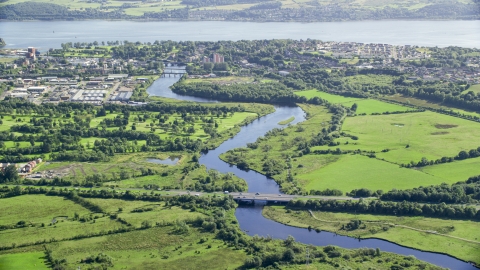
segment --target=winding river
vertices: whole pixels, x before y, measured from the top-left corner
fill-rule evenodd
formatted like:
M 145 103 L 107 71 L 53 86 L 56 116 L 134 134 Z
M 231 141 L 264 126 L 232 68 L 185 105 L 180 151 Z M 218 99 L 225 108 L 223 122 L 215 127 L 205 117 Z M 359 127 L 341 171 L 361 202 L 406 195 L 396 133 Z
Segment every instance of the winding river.
M 405 247 L 381 239 L 358 239 L 323 231 L 319 233 L 305 229 L 285 225 L 265 218 L 262 214 L 263 205 L 243 206 L 238 207 L 235 214 L 239 222 L 240 228 L 250 235 L 269 236 L 280 239 L 284 239 L 291 235 L 299 242 L 318 246 L 333 245 L 345 248 L 379 248 L 380 250 L 405 255 L 412 255 L 421 260 L 446 268 L 461 270 L 473 270 L 477 268 L 470 264 L 447 255 L 417 250 Z M 274 128 L 282 128 L 278 123 L 294 115 L 295 119 L 291 124 L 295 124 L 305 120 L 305 113 L 300 107 L 293 107 L 277 106 L 275 112 L 262 117 L 243 127 L 237 135 L 223 143 L 217 148 L 201 156 L 199 160 L 200 164 L 204 165 L 209 169 L 215 169 L 223 173 L 231 172 L 248 182 L 249 192 L 269 193 L 271 194 L 280 193 L 279 187 L 274 180 L 254 171 L 244 171 L 221 160 L 219 155 L 229 150 L 244 146 L 248 143 L 253 142 L 268 131 Z M 158 79 L 147 91 L 150 95 L 199 102 L 217 102 L 213 100 L 175 94 L 168 88 L 179 79 L 170 77 Z

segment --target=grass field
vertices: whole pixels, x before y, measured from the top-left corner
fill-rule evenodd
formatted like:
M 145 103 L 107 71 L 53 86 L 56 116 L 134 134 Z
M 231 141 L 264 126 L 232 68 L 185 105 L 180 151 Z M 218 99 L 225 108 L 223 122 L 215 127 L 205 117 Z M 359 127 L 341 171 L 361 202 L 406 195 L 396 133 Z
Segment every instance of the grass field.
M 8 254 L 0 255 L 0 270 L 25 270 L 32 269 L 39 270 L 50 269 L 45 263 L 45 257 L 44 259 L 45 254 L 42 252 L 29 252 L 31 253 L 26 253 Z
M 367 114 L 388 112 L 407 111 L 411 110 L 410 108 L 394 104 L 384 102 L 372 99 L 366 99 L 346 97 L 335 95 L 320 91 L 314 90 L 307 90 L 305 91 L 301 91 L 295 92 L 297 95 L 304 96 L 308 98 L 319 97 L 328 101 L 332 103 L 338 104 L 342 104 L 343 106 L 350 107 L 355 103 L 358 105 L 356 114 Z
M 73 270 L 79 266 L 83 268 L 85 264 L 78 263 L 81 259 L 91 255 L 96 255 L 100 253 L 104 253 L 112 258 L 114 269 L 121 269 L 127 267 L 127 269 L 196 269 L 200 266 L 208 265 L 208 269 L 233 269 L 240 266 L 246 258 L 246 254 L 241 251 L 237 251 L 224 245 L 222 241 L 214 239 L 214 234 L 200 232 L 192 228 L 190 234 L 184 235 L 173 234 L 171 226 L 138 231 L 74 241 L 62 242 L 53 248 L 53 257 L 66 258 Z M 200 238 L 209 239 L 203 243 L 199 242 Z
M 473 85 L 468 88 L 468 89 L 461 93 L 464 94 L 465 94 L 471 91 L 472 91 L 476 94 L 480 92 L 480 84 L 475 84 L 477 85 Z
M 458 161 L 451 163 L 439 164 L 420 168 L 420 170 L 426 173 L 443 179 L 447 182 L 465 181 L 472 176 L 480 175 L 480 158 L 472 158 L 474 159 L 469 159 Z
M 344 235 L 366 238 L 374 237 L 398 243 L 406 246 L 424 250 L 446 253 L 454 256 L 463 260 L 480 263 L 480 245 L 457 239 L 413 230 L 407 228 L 386 226 L 388 230 L 383 230 L 385 223 L 405 226 L 423 230 L 427 230 L 436 231 L 440 233 L 475 241 L 480 241 L 480 231 L 477 230 L 479 224 L 473 221 L 453 220 L 418 217 L 402 217 L 360 214 L 335 213 L 315 211 L 314 214 L 317 219 L 313 218 L 308 211 L 292 211 L 288 214 L 284 207 L 270 206 L 264 208 L 263 215 L 280 223 L 301 227 L 311 227 L 333 232 Z M 366 222 L 366 228 L 348 231 L 346 230 L 341 230 L 342 226 L 355 219 L 358 219 Z
M 436 177 L 411 169 L 401 168 L 397 165 L 359 155 L 346 155 L 336 156 L 322 155 L 318 156 L 314 155 L 310 155 L 299 158 L 293 162 L 293 170 L 296 174 L 296 178 L 305 186 L 306 190 L 311 190 L 338 189 L 344 192 L 349 192 L 354 189 L 365 188 L 373 190 L 382 190 L 387 191 L 394 188 L 403 189 L 417 187 L 421 185 L 438 184 L 442 183 L 444 179 Z M 323 163 L 317 160 L 328 160 Z M 302 164 L 302 168 L 297 167 Z
M 353 85 L 364 85 L 373 86 L 371 85 L 380 86 L 388 86 L 392 85 L 392 81 L 396 78 L 395 77 L 387 75 L 356 75 L 352 76 L 348 76 L 344 77 L 345 82 L 346 82 Z
M 409 163 L 412 161 L 418 162 L 423 157 L 434 160 L 445 156 L 449 157 L 456 156 L 460 150 L 468 150 L 479 147 L 480 134 L 476 131 L 480 126 L 478 123 L 428 111 L 419 113 L 373 116 L 365 116 L 349 117 L 345 120 L 342 130 L 348 134 L 358 136 L 359 140 L 353 140 L 349 138 L 340 138 L 335 141 L 340 142 L 340 146 L 334 146 L 346 150 L 354 150 L 359 149 L 377 151 L 377 157 L 400 164 Z M 328 147 L 322 146 L 313 149 L 324 149 Z M 389 152 L 381 153 L 381 151 L 388 148 Z
M 73 217 L 75 212 L 81 215 L 91 213 L 83 207 L 61 197 L 50 197 L 43 195 L 27 195 L 23 196 L 3 199 L 0 205 L 0 211 L 3 215 L 0 215 L 0 225 L 11 225 L 23 220 L 28 223 L 50 223 L 56 216 L 64 216 Z
M 13 57 L 0 57 L 0 63 L 9 63 L 13 62 L 19 58 Z
M 395 95 L 391 96 L 385 96 L 383 97 L 389 100 L 405 103 L 426 108 L 438 109 L 442 109 L 451 111 L 466 115 L 479 116 L 480 116 L 480 114 L 475 112 L 463 110 L 461 109 L 449 107 L 438 103 L 435 103 L 424 100 L 411 97 L 406 97 L 399 95 Z

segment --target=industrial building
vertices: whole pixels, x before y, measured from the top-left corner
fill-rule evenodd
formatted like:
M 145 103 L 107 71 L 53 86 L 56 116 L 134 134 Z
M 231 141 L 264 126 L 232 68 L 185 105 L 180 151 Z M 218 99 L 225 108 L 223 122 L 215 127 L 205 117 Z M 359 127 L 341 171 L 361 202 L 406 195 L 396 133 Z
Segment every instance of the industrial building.
M 113 96 L 109 99 L 112 101 L 128 101 L 131 97 L 133 93 L 132 91 L 121 91 L 116 94 L 112 95 Z

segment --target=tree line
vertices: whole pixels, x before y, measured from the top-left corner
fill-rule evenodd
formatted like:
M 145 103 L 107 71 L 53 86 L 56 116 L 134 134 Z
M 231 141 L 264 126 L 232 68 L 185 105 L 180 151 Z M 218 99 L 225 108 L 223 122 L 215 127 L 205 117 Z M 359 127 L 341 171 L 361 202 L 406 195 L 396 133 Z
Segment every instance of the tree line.
M 293 200 L 288 203 L 288 207 L 298 209 L 308 209 L 324 211 L 356 213 L 363 213 L 385 215 L 410 216 L 421 216 L 441 218 L 469 219 L 474 220 L 480 220 L 480 210 L 477 211 L 475 207 L 470 206 L 462 207 L 464 206 L 448 205 L 444 203 L 436 204 L 420 204 L 416 202 L 409 202 L 405 201 L 401 202 L 389 202 L 374 200 L 368 202 L 361 199 L 359 200 L 349 200 L 345 201 L 333 200 L 310 200 L 306 201 L 302 200 Z

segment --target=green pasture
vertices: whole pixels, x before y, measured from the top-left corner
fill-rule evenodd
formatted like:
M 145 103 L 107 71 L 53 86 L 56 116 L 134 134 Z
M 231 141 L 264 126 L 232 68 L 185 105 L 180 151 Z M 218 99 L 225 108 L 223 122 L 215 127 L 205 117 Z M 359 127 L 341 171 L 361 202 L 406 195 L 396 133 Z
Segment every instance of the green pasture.
M 174 234 L 172 225 L 125 233 L 72 241 L 62 242 L 52 248 L 54 258 L 66 258 L 71 268 L 75 269 L 79 266 L 83 268 L 85 264 L 79 263 L 81 259 L 91 255 L 96 255 L 103 253 L 111 257 L 114 269 L 126 268 L 131 269 L 196 269 L 200 266 L 206 266 L 210 269 L 234 269 L 242 265 L 246 257 L 244 251 L 237 251 L 224 245 L 222 241 L 215 239 L 215 235 L 211 233 L 204 233 L 192 228 L 189 234 Z M 205 242 L 199 242 L 203 238 Z
M 356 114 L 366 114 L 379 113 L 390 112 L 407 111 L 411 110 L 410 108 L 395 104 L 380 101 L 372 99 L 365 99 L 359 98 L 345 97 L 338 95 L 330 94 L 325 92 L 314 90 L 305 90 L 307 91 L 302 91 L 294 92 L 298 95 L 307 97 L 309 99 L 314 97 L 318 97 L 328 101 L 332 103 L 339 104 L 344 106 L 349 107 L 356 103 L 357 107 Z
M 473 158 L 459 161 L 455 161 L 451 163 L 446 163 L 423 167 L 418 169 L 424 172 L 443 179 L 447 182 L 451 182 L 464 181 L 473 176 L 480 175 L 480 158 Z
M 411 108 L 405 107 L 400 105 L 388 103 L 372 99 L 365 99 L 367 100 L 362 100 L 354 102 L 347 103 L 341 104 L 348 107 L 350 107 L 355 103 L 358 105 L 356 113 L 359 114 L 364 114 L 362 113 L 369 114 L 375 113 L 394 112 L 403 112 L 412 110 Z
M 358 86 L 362 85 L 373 86 L 391 86 L 393 81 L 395 77 L 387 75 L 355 75 L 353 76 L 348 76 L 344 77 L 345 82 L 346 82 L 352 85 Z
M 383 239 L 406 246 L 422 250 L 444 253 L 454 256 L 463 260 L 480 263 L 480 245 L 473 243 L 453 238 L 429 233 L 416 231 L 408 228 L 393 227 L 386 224 L 392 224 L 405 226 L 421 230 L 435 231 L 439 233 L 474 241 L 480 241 L 480 234 L 477 222 L 464 220 L 455 220 L 431 218 L 419 217 L 402 217 L 378 215 L 361 214 L 336 213 L 321 211 L 313 211 L 314 214 L 317 219 L 313 218 L 308 211 L 291 211 L 289 214 L 283 206 L 269 206 L 264 208 L 263 215 L 275 221 L 293 226 L 302 227 L 306 228 L 310 226 L 316 228 L 354 237 L 369 238 L 373 237 Z M 341 230 L 342 226 L 355 219 L 362 220 L 366 225 L 366 229 L 349 230 Z M 389 228 L 385 231 L 383 227 Z
M 332 103 L 346 103 L 355 102 L 363 99 L 358 98 L 354 98 L 331 94 L 313 89 L 312 90 L 298 91 L 295 92 L 297 95 L 306 97 L 306 98 L 310 99 L 314 97 L 318 97 L 322 99 L 324 99 Z
M 478 94 L 480 91 L 480 84 L 474 84 L 476 85 L 471 85 L 468 89 L 462 92 L 462 94 L 465 94 L 471 91 L 472 91 L 476 94 Z
M 154 210 L 140 213 L 125 211 L 123 211 L 117 215 L 126 220 L 131 224 L 136 227 L 140 227 L 142 222 L 146 220 L 150 221 L 153 225 L 157 222 L 174 222 L 177 220 L 182 220 L 193 219 L 199 216 L 205 216 L 198 212 L 194 212 L 183 210 L 177 207 L 166 207 L 162 204 L 156 203 L 158 204 L 152 204 L 144 206 L 144 208 L 152 208 Z
M 0 270 L 30 270 L 28 269 L 37 270 L 44 270 L 51 269 L 45 264 L 46 260 L 44 252 L 29 252 L 27 253 L 6 254 L 0 255 Z
M 54 197 L 42 195 L 26 195 L 22 196 L 2 199 L 2 203 L 0 205 L 0 211 L 3 215 L 0 215 L 0 224 L 5 225 L 13 225 L 20 221 L 24 221 L 28 223 L 50 223 L 52 219 L 58 216 L 68 216 L 69 218 L 73 217 L 75 212 L 81 215 L 89 214 L 89 211 L 83 207 L 69 200 L 67 200 L 62 197 Z
M 476 116 L 480 116 L 480 114 L 475 112 L 463 110 L 462 109 L 454 108 L 447 106 L 445 106 L 439 103 L 435 103 L 425 100 L 415 98 L 411 97 L 405 97 L 398 94 L 396 95 L 389 96 L 385 96 L 383 97 L 389 100 L 390 100 L 404 103 L 426 108 L 438 109 L 442 109 L 466 115 Z
M 98 162 L 94 163 L 86 162 L 50 162 L 40 167 L 41 171 L 52 171 L 55 173 L 67 174 L 66 178 L 73 180 L 81 180 L 88 176 L 96 174 L 102 174 L 109 178 L 118 178 L 123 171 L 134 183 L 136 179 L 140 181 L 140 168 L 150 169 L 161 172 L 168 171 L 169 176 L 175 174 L 180 173 L 181 168 L 191 159 L 191 155 L 184 153 L 150 152 L 151 153 L 136 152 L 138 153 L 116 154 L 109 162 Z M 147 161 L 148 158 L 166 159 L 171 156 L 179 156 L 181 157 L 178 163 L 179 167 L 161 164 L 152 163 Z M 161 175 L 154 175 L 152 176 L 146 176 L 146 177 L 158 179 Z M 112 182 L 111 184 L 116 184 Z
M 20 245 L 18 244 L 34 243 L 37 241 L 49 240 L 53 238 L 57 240 L 70 238 L 79 235 L 83 235 L 86 233 L 98 233 L 103 231 L 110 230 L 124 226 L 119 222 L 101 214 L 91 214 L 92 220 L 84 222 L 77 220 L 71 220 L 73 216 L 69 216 L 68 219 L 61 217 L 57 217 L 57 222 L 53 225 L 49 224 L 51 220 L 42 227 L 40 223 L 33 226 L 16 229 L 0 230 L 0 237 L 2 240 L 1 246 L 10 246 L 13 244 Z M 90 215 L 80 215 L 80 217 L 89 217 Z
M 480 133 L 476 132 L 480 125 L 474 122 L 458 118 L 427 111 L 426 112 L 402 114 L 347 117 L 343 123 L 342 131 L 351 135 L 358 136 L 358 140 L 353 140 L 350 138 L 340 138 L 335 141 L 341 144 L 332 148 L 338 148 L 345 150 L 359 150 L 376 151 L 377 158 L 382 158 L 389 161 L 401 164 L 410 163 L 410 161 L 418 162 L 424 157 L 430 160 L 434 160 L 443 157 L 453 157 L 463 150 L 468 150 L 479 147 Z M 325 149 L 329 146 L 319 146 L 312 149 Z M 387 148 L 389 152 L 380 152 Z
M 9 63 L 13 62 L 19 58 L 13 57 L 0 57 L 0 63 Z
M 132 201 L 117 199 L 112 199 L 92 198 L 88 198 L 84 199 L 92 203 L 101 207 L 104 211 L 108 213 L 112 213 L 119 212 L 119 208 L 122 208 L 122 212 L 126 212 L 126 213 L 130 212 L 135 209 L 148 207 L 149 205 L 153 205 L 158 206 L 159 203 L 155 203 L 142 201 Z
M 427 185 L 439 184 L 445 181 L 442 178 L 436 177 L 411 169 L 401 168 L 397 165 L 360 155 L 351 155 L 341 155 L 335 162 L 323 162 L 327 164 L 324 167 L 319 161 L 319 166 L 315 168 L 308 167 L 295 169 L 296 178 L 303 183 L 307 191 L 310 190 L 338 189 L 344 192 L 348 192 L 354 189 L 365 188 L 373 190 L 382 190 L 387 191 L 394 188 L 399 189 L 404 189 Z M 295 168 L 302 163 L 303 157 L 302 157 L 293 162 Z M 308 158 L 329 159 L 328 155 L 321 155 Z
M 112 181 L 104 183 L 107 187 L 112 185 L 121 188 L 142 188 L 145 186 L 153 185 L 164 186 L 175 186 L 180 183 L 180 170 L 175 170 L 169 172 L 168 176 L 153 175 L 145 176 L 131 177 L 127 179 L 123 180 Z

